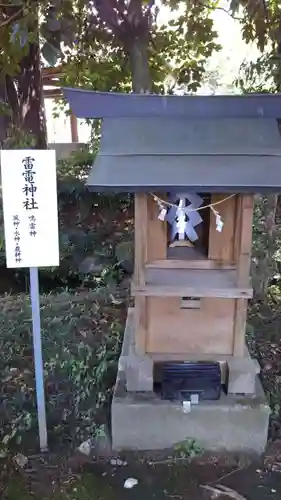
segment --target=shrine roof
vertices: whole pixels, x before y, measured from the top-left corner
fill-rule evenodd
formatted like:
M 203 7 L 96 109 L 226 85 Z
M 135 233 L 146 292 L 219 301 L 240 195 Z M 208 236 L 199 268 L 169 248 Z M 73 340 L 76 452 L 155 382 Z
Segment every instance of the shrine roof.
M 135 192 L 140 191 L 176 191 L 188 188 L 189 192 L 281 192 L 281 138 L 277 121 L 281 114 L 281 95 L 252 94 L 244 96 L 164 96 L 125 94 L 107 94 L 67 89 L 64 93 L 69 100 L 73 112 L 79 117 L 103 117 L 100 148 L 87 182 L 88 188 L 93 191 Z M 88 96 L 88 114 L 83 103 L 86 95 Z M 93 110 L 91 102 L 95 103 L 95 111 Z
M 192 96 L 188 95 L 181 96 L 175 95 L 144 94 L 128 93 L 100 92 L 80 89 L 63 88 L 62 91 L 74 114 L 78 118 L 138 117 L 162 117 L 181 116 L 185 118 L 253 118 L 281 118 L 281 94 L 263 94 L 252 93 L 241 95 L 209 95 L 205 96 L 199 95 Z

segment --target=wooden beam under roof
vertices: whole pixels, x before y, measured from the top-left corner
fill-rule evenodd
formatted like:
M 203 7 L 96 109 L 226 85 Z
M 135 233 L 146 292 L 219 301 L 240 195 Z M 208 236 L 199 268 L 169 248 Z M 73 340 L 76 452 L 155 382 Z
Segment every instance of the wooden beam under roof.
M 60 88 L 55 88 L 57 89 L 44 89 L 44 97 L 49 99 L 54 98 L 54 99 L 63 96 Z
M 49 99 L 57 99 L 63 96 L 62 89 L 61 91 L 59 78 L 65 74 L 65 71 L 63 65 L 55 67 L 47 67 L 42 69 L 42 78 L 43 84 L 44 98 Z M 77 119 L 75 115 L 71 113 L 70 117 L 71 139 L 73 143 L 79 142 L 78 125 Z M 51 88 L 45 88 L 49 86 Z
M 42 77 L 44 93 L 44 97 L 49 99 L 54 98 L 63 97 L 63 94 L 60 88 L 60 83 L 59 78 L 65 74 L 64 65 L 53 67 L 46 67 L 42 69 Z M 45 88 L 47 87 L 56 87 L 54 88 Z

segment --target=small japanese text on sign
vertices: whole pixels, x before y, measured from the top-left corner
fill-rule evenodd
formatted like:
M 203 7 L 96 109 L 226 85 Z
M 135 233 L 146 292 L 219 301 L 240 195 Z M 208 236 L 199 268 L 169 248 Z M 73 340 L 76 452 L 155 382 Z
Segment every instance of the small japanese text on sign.
M 20 224 L 20 220 L 18 215 L 14 215 L 13 217 L 14 233 L 14 240 L 15 244 L 14 251 L 15 262 L 18 263 L 20 263 L 22 259 L 22 254 L 20 244 L 20 233 L 19 228 Z

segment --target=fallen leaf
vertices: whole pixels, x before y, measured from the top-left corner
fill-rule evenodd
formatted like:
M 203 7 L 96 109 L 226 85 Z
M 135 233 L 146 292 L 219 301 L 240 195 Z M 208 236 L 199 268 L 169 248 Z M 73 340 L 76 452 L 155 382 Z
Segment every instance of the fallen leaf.
M 14 458 L 14 460 L 16 463 L 20 468 L 24 468 L 27 464 L 28 462 L 28 458 L 24 455 L 20 453 L 18 453 Z
M 138 484 L 138 480 L 134 478 L 128 478 L 125 482 L 124 484 L 124 488 L 129 489 L 131 489 L 132 488 Z
M 91 453 L 92 447 L 92 443 L 90 439 L 86 440 L 88 441 L 84 441 L 83 444 L 82 442 L 78 448 L 79 452 L 87 456 L 89 456 Z

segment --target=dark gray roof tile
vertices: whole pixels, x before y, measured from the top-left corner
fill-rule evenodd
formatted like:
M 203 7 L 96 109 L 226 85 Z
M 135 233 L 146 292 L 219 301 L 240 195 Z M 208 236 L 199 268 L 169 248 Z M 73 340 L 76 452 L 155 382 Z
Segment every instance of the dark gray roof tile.
M 144 191 L 161 190 L 169 191 L 183 189 L 202 192 L 254 192 L 281 191 L 281 139 L 276 120 L 270 119 L 229 119 L 189 120 L 181 118 L 155 118 L 105 119 L 103 124 L 101 145 L 87 183 L 90 189 L 96 191 Z
M 281 155 L 281 139 L 276 120 L 270 119 L 261 120 L 257 119 L 198 119 L 190 120 L 183 118 L 159 118 L 153 117 L 151 118 L 118 118 L 104 119 L 102 126 L 102 137 L 100 147 L 100 154 L 124 155 L 167 155 L 240 154 L 277 154 Z
M 223 155 L 203 156 L 175 156 L 171 155 L 121 156 L 98 155 L 87 182 L 89 189 L 93 191 L 105 191 L 109 190 L 117 192 L 152 191 L 174 191 L 184 189 L 195 192 L 258 192 L 281 191 L 281 156 L 241 156 L 237 155 L 227 156 Z

